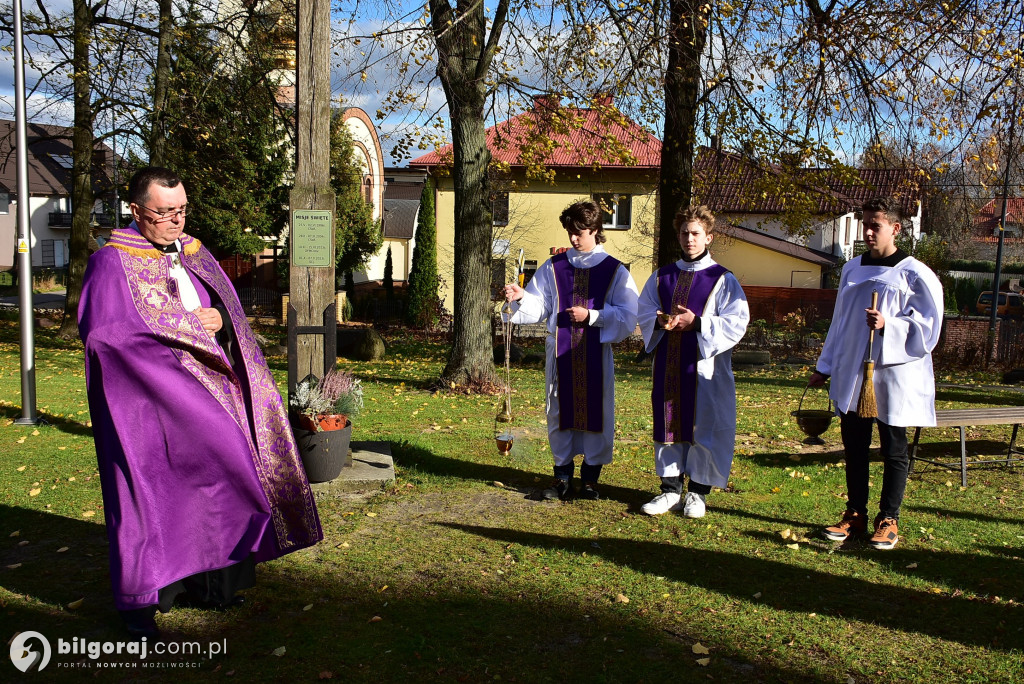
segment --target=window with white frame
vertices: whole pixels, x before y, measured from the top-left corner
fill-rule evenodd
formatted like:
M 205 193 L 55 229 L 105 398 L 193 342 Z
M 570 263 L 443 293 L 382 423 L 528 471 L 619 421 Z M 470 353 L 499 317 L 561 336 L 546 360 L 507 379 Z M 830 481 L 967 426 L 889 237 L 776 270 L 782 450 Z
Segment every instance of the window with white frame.
M 616 193 L 594 194 L 594 201 L 602 208 L 603 226 L 606 230 L 625 230 L 631 227 L 631 195 Z

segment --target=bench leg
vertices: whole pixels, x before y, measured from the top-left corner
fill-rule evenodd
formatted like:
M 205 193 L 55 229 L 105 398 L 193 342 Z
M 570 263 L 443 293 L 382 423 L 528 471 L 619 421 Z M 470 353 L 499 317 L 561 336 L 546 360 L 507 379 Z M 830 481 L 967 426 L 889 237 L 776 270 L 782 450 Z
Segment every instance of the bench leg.
M 908 466 L 908 475 L 912 473 L 913 471 L 918 449 L 919 439 L 922 427 L 916 427 Z
M 965 436 L 966 426 L 959 426 L 961 453 L 961 462 L 962 486 L 967 487 L 967 471 L 966 448 Z
M 1006 465 L 1009 466 L 1015 451 L 1015 444 L 1018 432 L 1019 424 L 1014 424 L 1010 444 L 1008 450 L 1007 456 Z

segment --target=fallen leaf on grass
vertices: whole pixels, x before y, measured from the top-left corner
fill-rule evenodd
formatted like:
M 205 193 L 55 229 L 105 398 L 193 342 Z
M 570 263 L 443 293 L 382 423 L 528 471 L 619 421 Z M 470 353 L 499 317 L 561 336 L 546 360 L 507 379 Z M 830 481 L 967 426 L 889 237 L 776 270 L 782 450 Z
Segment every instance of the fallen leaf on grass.
M 286 646 L 282 646 L 277 648 L 272 651 L 272 655 L 279 657 L 283 656 L 286 652 Z
M 704 646 L 698 642 L 692 645 L 692 653 L 700 655 L 705 655 L 709 654 L 709 650 Z
M 758 599 L 760 599 L 762 595 L 762 592 L 755 592 L 757 593 L 753 594 L 753 598 Z
M 39 436 L 40 434 L 39 430 L 37 429 L 30 433 L 33 436 Z
M 782 539 L 789 539 L 792 533 L 791 534 L 791 529 L 787 528 L 787 529 L 780 531 L 779 534 Z
M 69 547 L 65 546 L 58 549 L 57 549 L 56 553 L 63 553 L 69 550 Z
M 82 517 L 86 517 L 86 518 L 95 516 L 96 512 L 89 510 L 91 511 L 86 511 L 82 513 Z
M 793 544 L 788 544 L 787 543 L 786 548 L 793 550 L 798 550 L 799 548 L 799 544 L 797 543 L 791 543 Z
M 40 494 L 42 490 L 40 489 L 42 488 L 35 488 L 31 490 L 30 489 L 29 495 L 30 497 L 34 497 Z
M 23 540 L 19 542 L 18 545 L 20 547 L 30 544 L 31 543 L 27 540 Z
M 384 591 L 388 588 L 389 585 L 385 584 L 378 590 L 378 593 L 380 593 Z
M 366 515 L 368 517 L 376 517 L 377 515 L 377 513 L 370 511 L 372 512 L 366 512 L 365 516 Z
M 65 450 L 68 448 L 65 446 L 62 446 L 58 447 L 58 450 Z
M 333 672 L 329 671 L 323 671 L 319 673 L 318 678 L 322 680 L 325 679 L 329 679 L 333 678 Z
M 85 598 L 82 598 L 71 602 L 67 604 L 67 608 L 73 610 L 80 608 L 83 604 Z
M 629 603 L 629 598 L 624 595 L 624 594 L 620 593 L 615 596 L 614 602 L 619 603 Z
M 10 533 L 9 537 L 13 538 L 16 537 L 20 536 L 20 530 L 15 530 L 14 532 Z
M 340 546 L 340 548 L 349 548 L 350 546 L 351 545 L 347 542 L 343 542 Z
M 383 618 L 379 616 L 376 615 L 371 618 L 370 618 L 369 622 L 372 623 L 379 622 L 383 620 Z
M 312 609 L 313 608 L 313 604 L 306 604 L 308 605 L 304 606 L 302 610 L 304 611 L 308 611 Z
M 15 441 L 17 442 L 15 443 L 22 444 L 26 441 L 26 436 L 25 438 L 24 436 Z
M 701 658 L 696 660 L 697 664 L 703 667 L 706 667 L 710 662 L 710 658 Z
M 6 565 L 7 569 L 15 569 L 19 568 L 23 564 L 19 563 L 15 563 L 17 564 Z
M 18 467 L 16 470 L 19 472 L 23 472 L 26 468 L 27 467 L 23 465 L 23 466 Z
M 907 569 L 915 569 L 918 567 L 918 563 L 914 562 L 915 563 L 911 563 L 906 566 Z

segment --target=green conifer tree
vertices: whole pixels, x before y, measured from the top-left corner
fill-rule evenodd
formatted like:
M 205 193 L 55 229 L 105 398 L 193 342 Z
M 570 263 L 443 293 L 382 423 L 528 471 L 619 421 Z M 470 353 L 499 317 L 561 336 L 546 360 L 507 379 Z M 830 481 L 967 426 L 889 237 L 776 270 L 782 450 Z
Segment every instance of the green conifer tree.
M 409 326 L 428 328 L 437 325 L 441 308 L 439 293 L 439 282 L 436 251 L 437 247 L 434 192 L 434 182 L 429 176 L 423 188 L 419 210 L 415 244 L 409 278 L 406 317 Z

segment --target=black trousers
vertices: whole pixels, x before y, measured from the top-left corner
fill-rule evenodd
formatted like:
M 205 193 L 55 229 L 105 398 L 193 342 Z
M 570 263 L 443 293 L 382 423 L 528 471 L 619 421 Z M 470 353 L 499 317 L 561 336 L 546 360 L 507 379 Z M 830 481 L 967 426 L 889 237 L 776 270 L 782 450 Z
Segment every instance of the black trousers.
M 661 491 L 664 493 L 676 493 L 681 495 L 683 491 L 682 476 L 675 476 L 671 477 L 661 477 Z M 690 477 L 687 486 L 687 491 L 705 495 L 711 494 L 712 486 L 696 482 Z
M 877 423 L 880 440 L 880 453 L 883 463 L 883 476 L 879 509 L 881 518 L 891 517 L 898 520 L 909 471 L 908 443 L 906 427 L 890 426 L 875 418 L 862 418 L 854 411 L 840 414 L 840 425 L 846 460 L 846 477 L 848 497 L 848 509 L 867 515 L 867 508 L 869 492 L 869 455 L 873 426 Z

